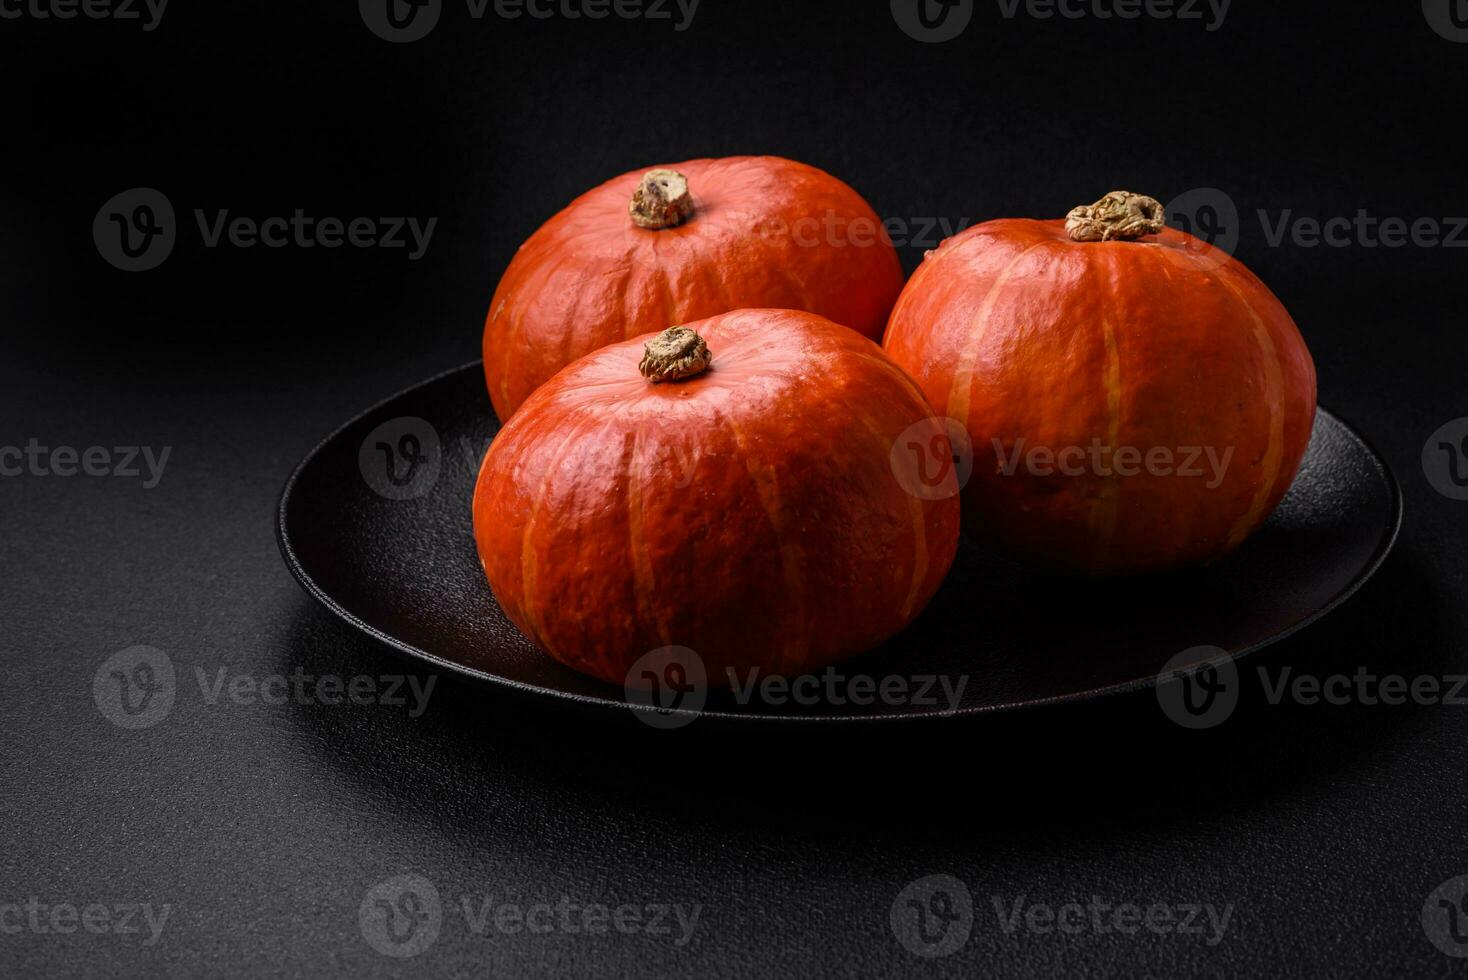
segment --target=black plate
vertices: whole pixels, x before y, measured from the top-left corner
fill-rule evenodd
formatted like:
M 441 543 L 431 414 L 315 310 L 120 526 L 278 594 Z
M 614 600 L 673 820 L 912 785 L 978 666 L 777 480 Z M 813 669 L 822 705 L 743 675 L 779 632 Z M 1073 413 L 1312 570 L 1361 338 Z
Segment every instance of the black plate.
M 805 699 L 799 705 L 712 691 L 702 713 L 709 718 L 769 721 L 860 720 L 972 714 L 1089 698 L 1155 684 L 1161 668 L 1197 667 L 1220 655 L 1203 651 L 1172 663 L 1184 651 L 1213 646 L 1236 659 L 1304 627 L 1345 600 L 1371 576 L 1393 546 L 1401 519 L 1400 489 L 1381 457 L 1348 425 L 1321 409 L 1305 462 L 1295 485 L 1265 527 L 1228 559 L 1207 569 L 1161 577 L 1099 583 L 1055 577 L 1020 567 L 966 540 L 942 589 L 916 623 L 884 646 L 835 668 L 839 677 L 907 678 L 909 697 L 863 706 Z M 627 710 L 623 690 L 564 668 L 532 646 L 502 614 L 480 569 L 471 534 L 470 498 L 480 458 L 498 428 L 476 363 L 430 379 L 366 411 L 315 447 L 287 481 L 279 506 L 278 538 L 286 563 L 307 592 L 353 626 L 394 648 L 440 668 L 557 701 Z M 955 711 L 941 698 L 915 696 L 927 676 L 967 680 Z M 388 479 L 386 445 L 394 454 L 396 485 Z

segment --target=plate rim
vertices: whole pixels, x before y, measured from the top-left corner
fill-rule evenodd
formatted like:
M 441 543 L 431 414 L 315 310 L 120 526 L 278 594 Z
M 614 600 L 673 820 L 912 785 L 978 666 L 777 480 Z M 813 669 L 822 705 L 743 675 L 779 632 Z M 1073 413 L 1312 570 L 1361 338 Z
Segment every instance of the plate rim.
M 624 715 L 654 713 L 654 709 L 609 697 L 599 698 L 513 679 L 454 661 L 420 648 L 379 630 L 342 606 L 315 582 L 296 554 L 287 524 L 288 507 L 300 477 L 322 452 L 348 430 L 380 410 L 428 386 L 473 369 L 482 370 L 482 358 L 440 372 L 400 390 L 358 412 L 317 442 L 293 468 L 279 495 L 276 508 L 275 535 L 285 565 L 304 591 L 339 619 L 398 654 L 479 683 L 486 683 L 515 695 L 547 699 L 556 704 Z M 1061 704 L 1100 700 L 1155 687 L 1160 681 L 1156 675 L 1044 698 L 947 710 L 843 715 L 819 715 L 752 713 L 711 710 L 663 709 L 657 715 L 744 725 L 797 726 L 843 724 L 913 723 L 1015 713 Z M 1385 456 L 1355 426 L 1317 402 L 1316 410 L 1342 427 L 1365 451 L 1382 476 L 1390 498 L 1386 530 L 1368 561 L 1336 596 L 1306 617 L 1264 639 L 1208 663 L 1236 662 L 1286 639 L 1323 618 L 1349 600 L 1375 575 L 1397 544 L 1404 518 L 1403 490 Z M 1189 674 L 1205 666 L 1201 663 L 1187 670 Z

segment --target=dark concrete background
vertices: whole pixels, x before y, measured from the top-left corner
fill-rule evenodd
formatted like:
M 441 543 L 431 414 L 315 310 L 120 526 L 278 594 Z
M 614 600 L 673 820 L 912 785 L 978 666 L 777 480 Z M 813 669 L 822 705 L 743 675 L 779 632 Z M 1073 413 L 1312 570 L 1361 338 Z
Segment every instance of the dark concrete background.
M 1299 672 L 1451 675 L 1465 671 L 1464 507 L 1432 489 L 1420 462 L 1429 435 L 1468 412 L 1465 250 L 1271 244 L 1267 230 L 1283 218 L 1467 216 L 1461 141 L 1468 45 L 1440 37 L 1417 5 L 1235 2 L 1217 31 L 1205 21 L 1038 18 L 981 2 L 957 40 L 922 44 L 901 31 L 886 3 L 703 1 L 687 31 L 652 20 L 476 19 L 450 1 L 432 35 L 408 45 L 380 41 L 350 4 L 171 5 L 154 31 L 124 20 L 0 18 L 0 75 L 8 95 L 0 146 L 0 444 L 172 447 L 162 481 L 24 476 L 0 479 L 0 721 L 0 903 L 170 907 L 161 935 L 57 934 L 0 912 L 0 973 L 9 976 L 315 975 L 672 976 L 1448 976 L 1465 970 L 1428 941 L 1420 916 L 1432 890 L 1468 871 L 1468 706 L 1271 706 L 1253 682 L 1227 724 L 1195 734 L 1168 723 L 1150 694 L 969 724 L 833 733 L 668 733 L 600 723 L 441 678 L 422 717 L 389 706 L 208 704 L 193 677 L 414 672 L 315 608 L 284 571 L 271 530 L 276 494 L 297 459 L 347 416 L 408 384 L 477 356 L 481 321 L 498 274 L 525 235 L 579 191 L 619 171 L 692 157 L 764 151 L 825 166 L 863 192 L 881 215 L 955 223 L 1012 215 L 1056 216 L 1117 186 L 1171 200 L 1194 188 L 1219 188 L 1239 211 L 1237 251 L 1293 310 L 1320 367 L 1321 400 L 1377 443 L 1403 482 L 1408 520 L 1396 554 L 1351 604 L 1265 655 Z M 437 217 L 429 251 L 206 248 L 191 220 L 194 208 L 248 215 Z M 701 905 L 694 937 L 473 934 L 458 902 L 556 903 L 564 893 L 577 903 Z M 1234 906 L 1224 938 L 1002 931 L 992 901 L 1060 904 L 1103 901 Z M 175 251 L 157 270 L 127 274 L 101 260 L 90 227 L 104 200 L 139 185 L 160 189 L 183 217 Z M 177 703 L 157 726 L 132 732 L 110 725 L 93 700 L 93 676 L 111 654 L 142 643 L 165 651 L 181 673 Z M 359 907 L 374 884 L 410 871 L 434 882 L 445 910 L 439 939 L 417 959 L 376 954 L 359 928 Z M 901 889 L 932 873 L 960 878 L 975 898 L 968 945 L 945 959 L 913 956 L 888 926 Z

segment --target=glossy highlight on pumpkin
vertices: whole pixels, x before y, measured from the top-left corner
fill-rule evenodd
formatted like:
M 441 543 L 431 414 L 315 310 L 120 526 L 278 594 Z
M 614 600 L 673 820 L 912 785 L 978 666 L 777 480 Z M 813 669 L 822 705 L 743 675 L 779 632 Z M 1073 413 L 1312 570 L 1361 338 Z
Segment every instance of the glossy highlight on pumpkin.
M 784 158 L 766 156 L 695 160 L 625 173 L 578 198 L 533 234 L 517 252 L 491 300 L 483 337 L 486 383 L 497 414 L 507 420 L 533 391 L 569 362 L 610 343 L 741 308 L 789 308 L 817 313 L 878 341 L 904 278 L 894 247 L 881 233 L 881 220 L 854 189 L 822 170 Z M 649 172 L 663 172 L 665 179 L 647 189 L 665 195 L 668 183 L 685 180 L 692 211 L 649 215 L 649 227 L 640 226 L 628 210 Z
M 818 315 L 788 310 L 744 310 L 685 325 L 700 334 L 712 355 L 708 369 L 680 380 L 653 384 L 641 370 L 651 335 L 612 345 L 576 361 L 535 392 L 496 437 L 482 464 L 472 508 L 480 559 L 498 602 L 517 627 L 559 662 L 619 685 L 637 658 L 668 645 L 698 652 L 712 685 L 729 685 L 729 671 L 800 674 L 878 645 L 916 618 L 937 589 L 955 556 L 961 518 L 956 479 L 947 494 L 909 494 L 895 473 L 891 454 L 901 438 L 924 439 L 944 431 L 915 384 L 869 340 Z
M 1316 373 L 1308 349 L 1288 312 L 1267 287 L 1233 256 L 1170 227 L 1129 240 L 1073 241 L 1064 221 L 998 220 L 977 226 L 945 242 L 921 264 L 896 305 L 883 342 L 887 353 L 916 379 L 937 411 L 960 422 L 971 437 L 975 459 L 972 478 L 963 493 L 968 528 L 1040 564 L 1100 575 L 1155 571 L 1206 563 L 1235 549 L 1269 517 L 1291 484 L 1309 443 L 1316 406 Z M 1067 451 L 1072 462 L 1080 460 L 1073 447 L 1085 450 L 1084 462 L 1059 471 L 1054 456 Z M 1172 453 L 1171 466 L 1148 462 L 1146 453 Z M 1122 476 L 1112 451 L 1131 449 Z M 1209 468 L 1207 452 L 1226 466 Z M 1141 198 L 1131 194 L 1098 204 Z M 1200 454 L 1184 473 L 1194 449 Z

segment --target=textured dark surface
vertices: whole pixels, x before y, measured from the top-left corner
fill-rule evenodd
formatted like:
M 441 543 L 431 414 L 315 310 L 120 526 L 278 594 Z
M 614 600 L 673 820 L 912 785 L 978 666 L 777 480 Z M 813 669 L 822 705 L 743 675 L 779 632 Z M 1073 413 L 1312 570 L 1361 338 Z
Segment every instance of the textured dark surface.
M 164 479 L 0 478 L 0 720 L 0 902 L 170 904 L 162 938 L 0 932 L 0 976 L 332 975 L 862 977 L 1089 976 L 1447 977 L 1465 972 L 1427 939 L 1419 917 L 1432 889 L 1468 871 L 1468 706 L 1270 705 L 1251 668 L 1232 718 L 1200 733 L 1169 722 L 1150 693 L 953 724 L 839 732 L 669 732 L 577 716 L 443 677 L 422 717 L 387 706 L 207 703 L 193 674 L 397 674 L 405 662 L 359 637 L 304 595 L 283 566 L 273 536 L 276 495 L 295 462 L 346 416 L 429 375 L 472 360 L 495 275 L 540 219 L 610 173 L 705 153 L 778 152 L 825 166 L 859 188 L 885 216 L 1056 216 L 1117 186 L 1168 197 L 1194 187 L 1225 188 L 1247 220 L 1237 252 L 1292 309 L 1320 367 L 1321 399 L 1379 447 L 1403 483 L 1407 521 L 1398 549 L 1345 607 L 1247 663 L 1300 672 L 1452 675 L 1468 670 L 1465 504 L 1435 492 L 1420 464 L 1429 435 L 1468 410 L 1463 249 L 1271 246 L 1254 215 L 1447 217 L 1467 213 L 1460 137 L 1468 48 L 1435 35 L 1418 4 L 1235 3 L 1222 30 L 1178 22 L 1008 19 L 984 3 L 960 40 L 920 45 L 896 30 L 885 4 L 705 1 L 688 32 L 623 20 L 467 21 L 461 5 L 423 42 L 388 46 L 365 31 L 352 4 L 242 3 L 172 5 L 157 31 L 93 20 L 0 20 L 0 76 L 10 94 L 0 160 L 0 444 L 172 446 Z M 101 262 L 89 235 L 99 205 L 135 185 L 165 190 L 180 213 L 439 216 L 432 247 L 418 263 L 390 251 L 206 248 L 193 228 L 161 268 L 129 276 Z M 463 895 L 527 903 L 565 895 L 579 902 L 703 904 L 694 938 L 473 934 L 454 910 Z M 1000 900 L 1234 904 L 1225 938 L 1003 933 L 991 907 Z M 438 941 L 414 961 L 383 958 L 363 940 L 358 909 L 374 884 L 410 871 L 432 879 L 448 908 Z M 181 678 L 174 708 L 156 727 L 128 732 L 108 723 L 93 700 L 93 677 L 109 656 L 139 643 L 166 651 Z M 940 872 L 967 884 L 978 912 L 967 946 L 942 960 L 916 958 L 893 937 L 888 914 L 905 885 Z M 1082 646 L 1090 635 L 1054 614 L 1030 614 L 1035 632 Z M 1017 611 L 972 598 L 975 639 Z
M 832 676 L 943 678 L 929 685 L 954 696 L 890 699 L 857 706 L 843 698 L 797 703 L 713 691 L 693 709 L 705 719 L 807 720 L 973 714 L 1085 697 L 1148 684 L 1164 670 L 1192 669 L 1227 654 L 1252 653 L 1316 619 L 1360 588 L 1388 553 L 1401 523 L 1399 489 L 1373 448 L 1323 410 L 1300 474 L 1271 520 L 1234 555 L 1207 570 L 1112 582 L 1084 581 L 1026 569 L 967 537 L 939 593 L 916 623 L 880 648 L 837 667 Z M 559 699 L 616 707 L 628 704 L 623 690 L 579 675 L 544 656 L 511 624 L 491 595 L 475 551 L 468 508 L 482 455 L 499 426 L 484 392 L 482 367 L 475 363 L 404 392 L 345 424 L 298 467 L 282 497 L 280 529 L 283 554 L 308 591 L 357 628 L 423 661 L 446 661 L 473 676 Z M 1009 613 L 975 636 L 970 609 L 976 595 Z M 410 430 L 418 440 L 413 469 L 391 451 Z M 1048 616 L 1052 630 L 1038 635 L 1031 623 Z M 400 492 L 385 477 L 390 470 L 404 483 Z

